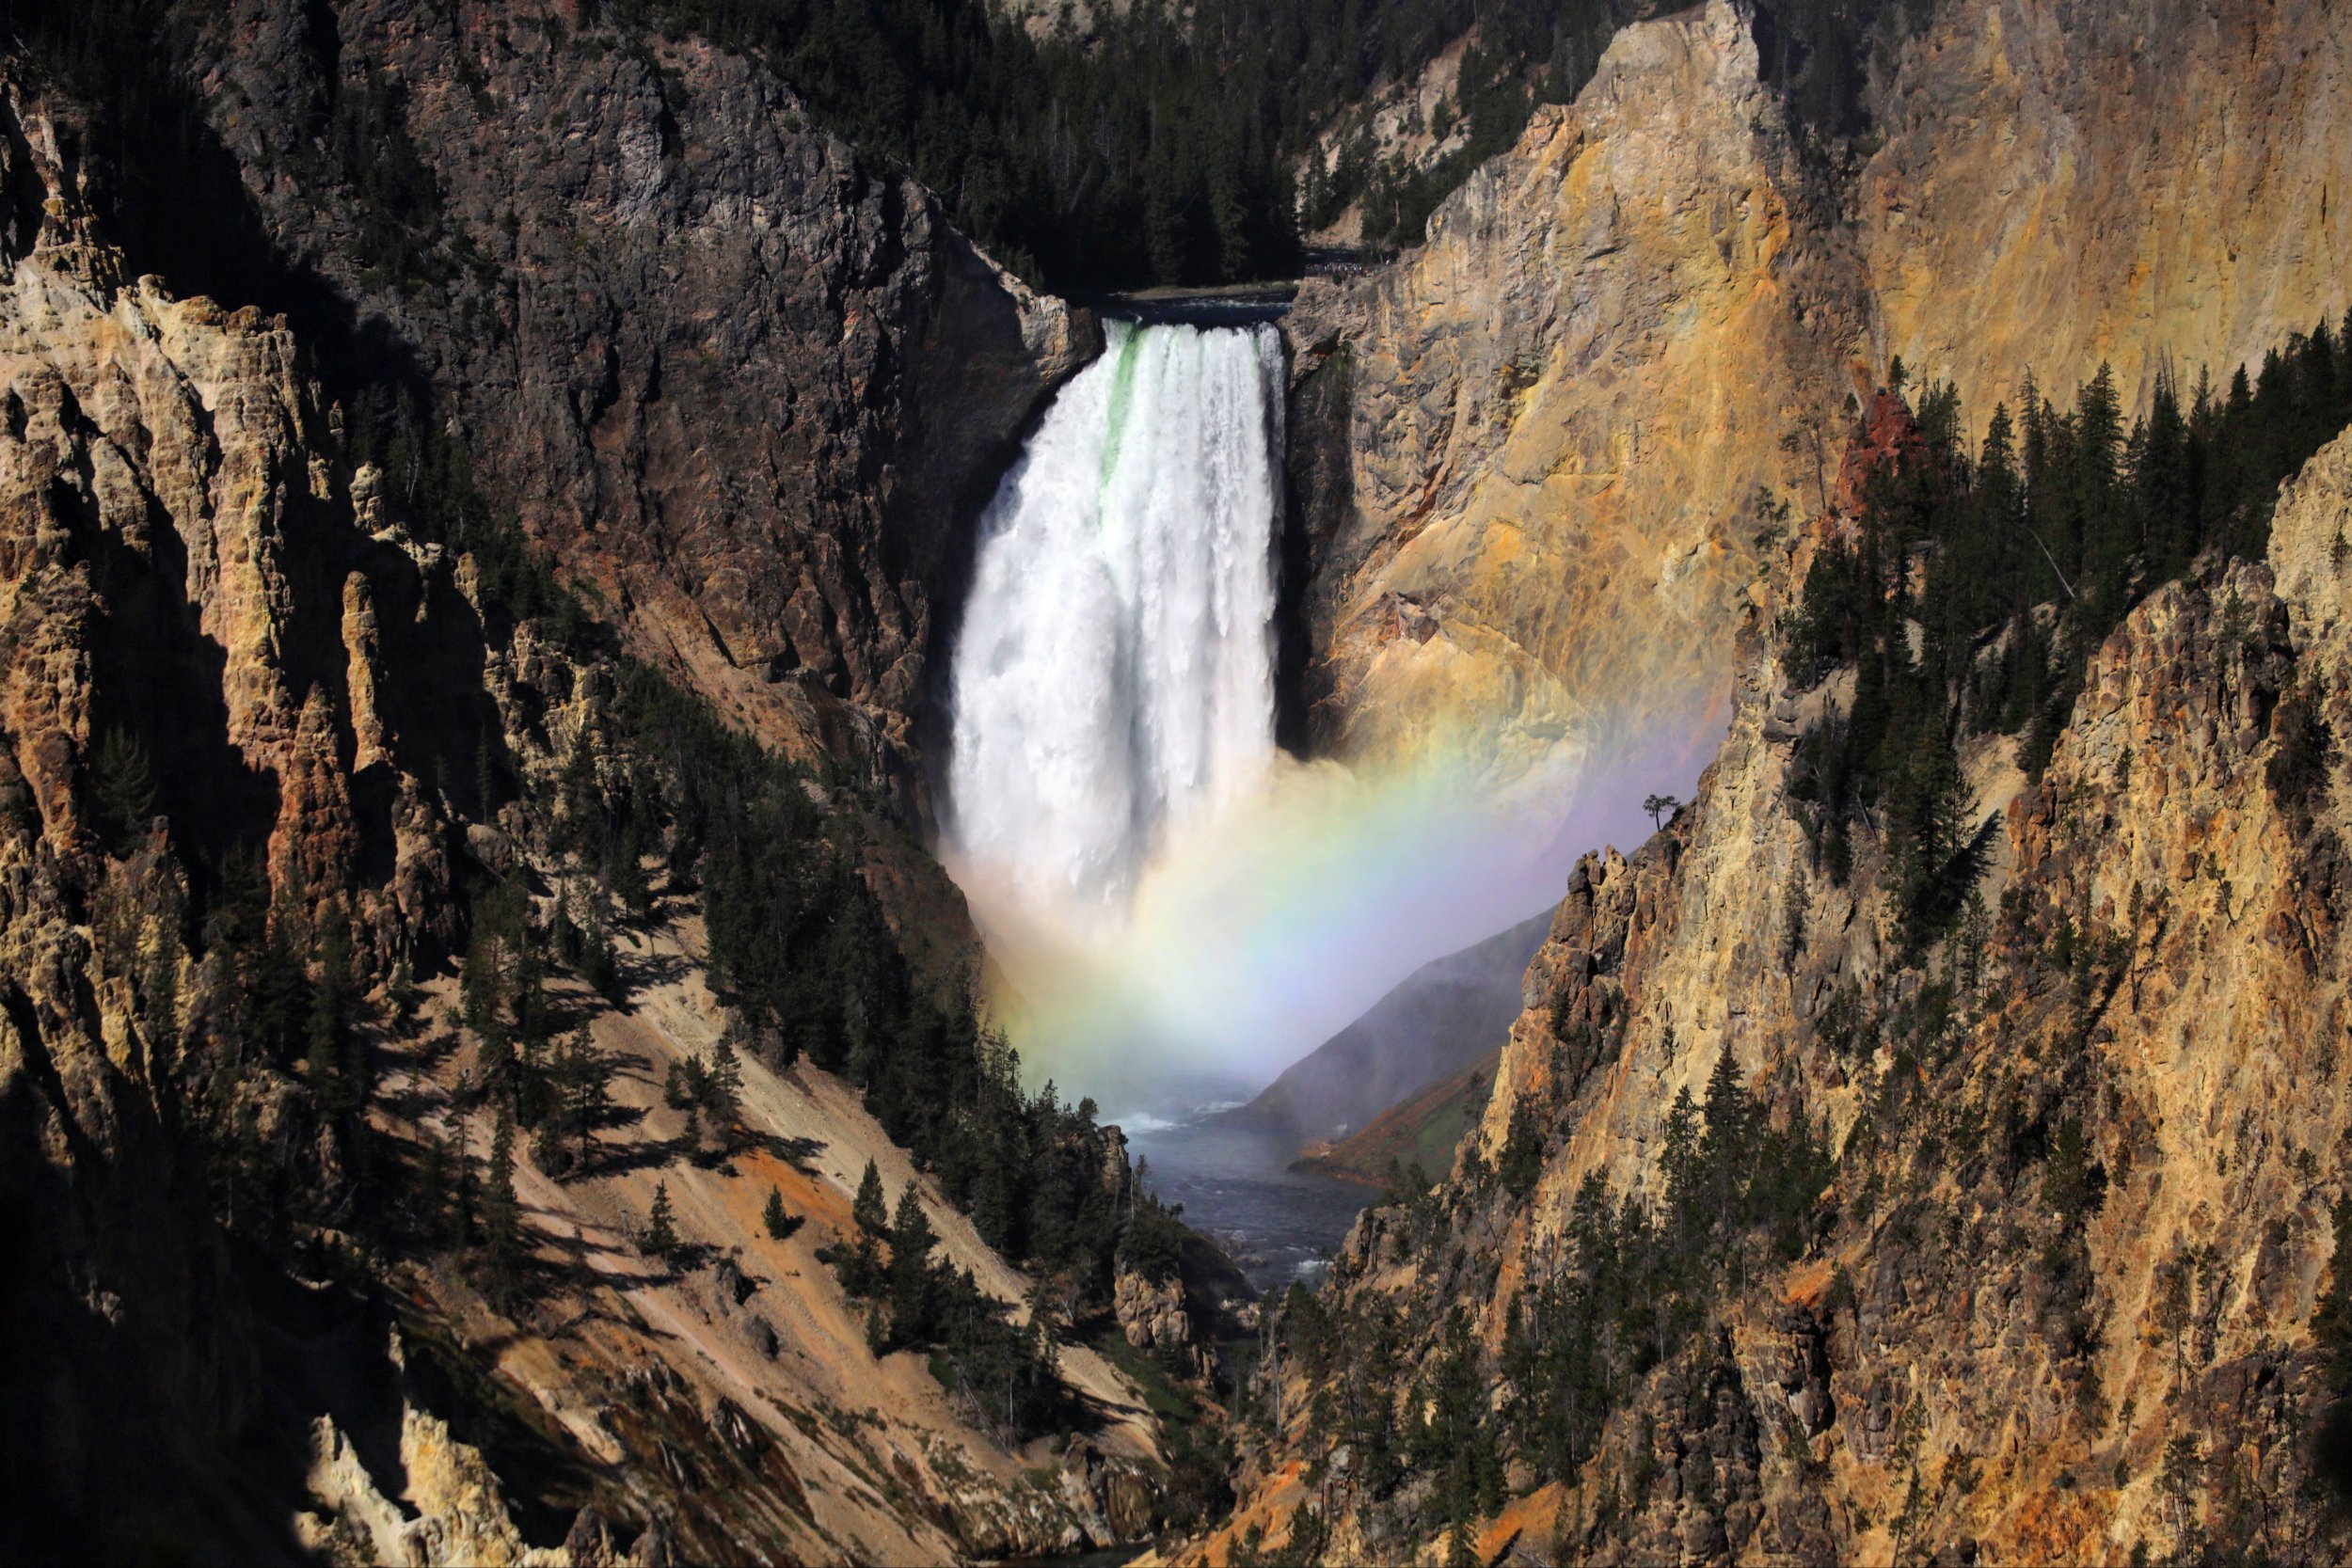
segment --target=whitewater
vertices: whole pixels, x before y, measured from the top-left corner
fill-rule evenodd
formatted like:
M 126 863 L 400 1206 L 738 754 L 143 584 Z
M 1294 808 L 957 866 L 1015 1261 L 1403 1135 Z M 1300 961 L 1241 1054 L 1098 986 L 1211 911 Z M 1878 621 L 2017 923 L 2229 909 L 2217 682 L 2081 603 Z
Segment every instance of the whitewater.
M 1017 894 L 1028 917 L 1082 936 L 1123 924 L 1144 868 L 1160 844 L 1258 789 L 1274 759 L 1275 541 L 1279 521 L 1282 366 L 1279 338 L 1269 325 L 1213 330 L 1110 322 L 1104 354 L 1062 389 L 986 515 L 954 671 L 949 829 L 954 853 L 977 873 Z

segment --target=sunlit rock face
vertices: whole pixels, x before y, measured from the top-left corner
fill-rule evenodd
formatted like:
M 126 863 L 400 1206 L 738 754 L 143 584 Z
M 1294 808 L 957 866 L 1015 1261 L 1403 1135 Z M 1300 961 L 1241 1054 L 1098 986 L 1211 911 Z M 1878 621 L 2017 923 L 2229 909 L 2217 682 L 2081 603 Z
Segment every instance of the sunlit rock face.
M 1757 85 L 1756 46 L 1735 8 L 1723 2 L 1623 30 L 1574 106 L 1540 111 L 1516 148 L 1484 167 L 1433 216 L 1425 246 L 1362 278 L 1310 280 L 1283 328 L 1294 348 L 1292 559 L 1304 564 L 1306 731 L 1320 748 L 1358 762 L 1416 753 L 1449 728 L 1475 733 L 1475 752 L 1507 775 L 1570 749 L 1679 731 L 1706 752 L 1720 732 L 1731 642 L 1754 573 L 1759 484 L 1807 514 L 1825 501 L 1848 419 L 1899 355 L 1915 381 L 1954 381 L 1973 429 L 2030 373 L 2058 398 L 2110 360 L 2128 407 L 2144 399 L 2168 356 L 2186 388 L 2205 364 L 2217 378 L 2352 300 L 2352 140 L 2340 133 L 2352 81 L 2352 35 L 2314 13 L 2233 0 L 2181 18 L 2155 2 L 2100 8 L 1967 0 L 1904 45 L 1873 106 L 1884 143 L 1850 174 L 1801 159 L 1779 103 Z
M 1307 468 L 1316 732 L 1346 755 L 1388 752 L 1440 703 L 1525 716 L 1565 689 L 1645 703 L 1676 678 L 1735 677 L 1728 727 L 1692 807 L 1639 851 L 1597 853 L 1579 866 L 1534 964 L 1485 1116 L 1441 1203 L 1457 1245 L 1422 1250 L 1391 1209 L 1360 1227 L 1325 1299 L 1436 1325 L 1460 1305 L 1491 1349 L 1573 1226 L 1583 1180 L 1657 1198 L 1670 1106 L 1727 1055 L 1744 1082 L 1845 1138 L 1883 1085 L 1915 1078 L 1941 1130 L 1988 1113 L 2057 1129 L 2071 1116 L 2114 1186 L 2081 1225 L 2100 1333 L 2074 1336 L 2035 1236 L 2053 1208 L 2039 1152 L 1922 1153 L 1908 1196 L 1851 1180 L 1825 1204 L 1912 1203 L 1861 1246 L 1742 1281 L 1699 1352 L 1655 1375 L 1578 1487 L 1507 1506 L 1474 1548 L 1501 1555 L 1519 1537 L 1557 1560 L 1645 1562 L 1678 1554 L 2110 1561 L 2174 1537 L 2166 1444 L 2192 1433 L 2215 1512 L 2264 1498 L 2264 1532 L 2317 1560 L 2342 1556 L 2341 1524 L 2306 1486 L 2323 1374 L 2310 1337 L 2334 1246 L 2323 1150 L 2343 1138 L 2341 789 L 2296 820 L 2271 782 L 2291 694 L 2340 736 L 2352 721 L 2344 632 L 2352 457 L 2341 437 L 2285 489 L 2265 561 L 2150 593 L 2100 648 L 2045 774 L 2028 784 L 2003 739 L 1966 756 L 1971 814 L 1989 822 L 1986 901 L 2027 912 L 1979 958 L 2009 967 L 1954 1037 L 1957 1071 L 1865 1075 L 1829 1045 L 1839 994 L 1910 1001 L 1875 872 L 1838 888 L 1814 870 L 1789 789 L 1796 736 L 1848 694 L 1796 687 L 1780 665 L 1769 615 L 1671 618 L 1668 572 L 1549 578 L 1546 598 L 1498 564 L 1585 548 L 1631 563 L 1704 517 L 1736 517 L 1737 483 L 1769 482 L 1807 515 L 1827 508 L 1846 436 L 1890 356 L 1961 389 L 1972 432 L 2031 374 L 2058 398 L 2109 360 L 2128 410 L 2168 358 L 2192 387 L 2352 304 L 2345 29 L 2319 8 L 1963 2 L 1901 49 L 1873 90 L 1884 145 L 1834 178 L 1789 180 L 1766 104 L 1754 134 L 1778 181 L 1721 207 L 1699 185 L 1581 192 L 1579 168 L 1627 172 L 1649 79 L 1655 122 L 1700 124 L 1754 93 L 1728 7 L 1633 26 L 1576 108 L 1544 119 L 1441 212 L 1426 249 L 1365 280 L 1311 285 L 1290 327 L 1299 354 L 1295 451 L 1318 420 L 1352 434 Z M 1726 236 L 1773 191 L 1783 199 L 1779 248 L 1690 245 L 1666 278 L 1746 267 L 1661 318 L 1712 353 L 1630 359 L 1597 333 L 1581 359 L 1559 348 L 1575 302 L 1678 235 Z M 1258 1456 L 1233 1529 L 1198 1553 L 1216 1560 L 1247 1520 L 1279 1542 L 1307 1490 L 1289 1481 L 1326 1435 L 1298 1423 Z M 2030 970 L 2061 915 L 2109 933 L 2130 961 L 2090 1005 Z M 1578 400 L 1613 400 L 1606 428 L 1641 451 L 1577 495 L 1530 452 L 1574 455 Z M 1795 322 L 1783 376 L 1714 325 L 1767 298 Z M 1483 1185 L 1523 1113 L 1554 1136 L 1523 1196 Z M 1340 1506 L 1332 1560 L 1403 1555 L 1374 1507 Z M 1941 1477 L 1906 1494 L 1899 1430 L 1910 1410 Z M 1609 211 L 1661 214 L 1620 244 L 1565 240 Z M 2189 1351 L 2159 1330 L 2196 1269 Z M 1902 438 L 1874 408 L 1864 442 L 1884 453 Z M 1834 420 L 1817 479 L 1806 414 Z M 1607 119 L 1625 140 L 1613 152 L 1575 139 Z M 1618 640 L 1597 668 L 1578 635 Z
M 1812 454 L 1784 451 L 1784 434 L 1837 404 L 1851 383 L 1840 353 L 1865 324 L 1856 270 L 1828 239 L 1791 153 L 1780 106 L 1757 85 L 1755 43 L 1729 5 L 1623 31 L 1575 106 L 1540 111 L 1515 150 L 1482 168 L 1430 221 L 1428 244 L 1395 266 L 1359 280 L 1310 282 L 1285 325 L 1298 358 L 1295 438 L 1308 579 L 1310 731 L 1323 746 L 1358 760 L 1410 754 L 1448 723 L 1468 725 L 1499 775 L 1523 774 L 1569 749 L 1613 744 L 1638 728 L 1712 729 L 1726 677 L 1728 639 L 1755 562 L 1753 493 L 1810 481 Z
M 2187 388 L 2204 365 L 2223 386 L 2232 370 L 2352 303 L 2352 138 L 2343 134 L 2352 92 L 2352 31 L 2324 8 L 2236 0 L 2189 7 L 2147 0 L 2096 6 L 1969 0 L 1939 8 L 1930 30 L 1908 44 L 1875 115 L 1886 141 L 1864 168 L 1852 204 L 1879 316 L 1874 346 L 1959 388 L 1979 428 L 1996 399 L 2013 400 L 2026 372 L 2059 398 L 2109 360 L 2127 407 L 2142 403 L 2168 359 Z

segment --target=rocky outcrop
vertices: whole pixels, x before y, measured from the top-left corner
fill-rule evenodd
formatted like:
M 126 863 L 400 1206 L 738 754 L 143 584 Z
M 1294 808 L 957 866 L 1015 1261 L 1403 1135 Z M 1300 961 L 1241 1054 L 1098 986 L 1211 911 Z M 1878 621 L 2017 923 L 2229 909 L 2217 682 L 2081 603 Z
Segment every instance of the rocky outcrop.
M 184 1134 L 192 1114 L 186 1051 L 229 1009 L 231 981 L 193 944 L 191 863 L 209 875 L 208 908 L 241 855 L 290 895 L 298 876 L 351 914 L 361 948 L 375 954 L 430 948 L 449 912 L 445 818 L 421 801 L 415 769 L 379 761 L 363 781 L 351 768 L 348 692 L 387 648 L 343 643 L 342 589 L 355 580 L 405 614 L 385 636 L 395 655 L 437 635 L 464 602 L 398 546 L 360 531 L 284 325 L 126 278 L 84 205 L 77 121 L 7 82 L 0 171 L 15 204 L 0 285 L 0 731 L 12 800 L 0 819 L 0 1199 L 10 1217 L 8 1401 L 9 1543 L 41 1556 L 166 1549 L 174 1542 L 273 1558 L 285 1550 L 272 1478 L 236 1466 L 229 1450 L 269 1393 L 246 1280 L 205 1212 L 207 1171 Z M 212 1090 L 290 1178 L 331 1196 L 342 1180 L 340 1151 L 306 1138 L 305 1097 L 282 1076 L 221 1077 Z M 429 754 L 443 732 L 405 704 L 393 717 L 406 755 Z M 371 847 L 398 877 L 360 876 Z
M 1208 1365 L 1207 1351 L 1198 1340 L 1188 1307 L 1184 1281 L 1175 1274 L 1156 1281 L 1138 1272 L 1120 1271 L 1114 1281 L 1114 1315 L 1123 1337 L 1132 1347 L 1159 1354 L 1166 1361 L 1194 1375 L 1205 1371 Z
M 0 1227 L 11 1262 L 0 1275 L 0 1555 L 15 1559 L 596 1563 L 718 1559 L 938 1560 L 1106 1545 L 1156 1506 L 1152 1421 L 1106 1421 L 1068 1485 L 1044 1480 L 911 1356 L 877 1363 L 859 1310 L 811 1253 L 846 1227 L 857 1164 L 824 1189 L 771 1154 L 771 1142 L 878 1158 L 900 1187 L 917 1177 L 850 1092 L 820 1074 L 786 1089 L 756 1065 L 745 1119 L 770 1183 L 796 1183 L 793 1248 L 765 1230 L 757 1189 L 730 1166 L 669 1170 L 689 1247 L 730 1256 L 729 1269 L 664 1269 L 626 1240 L 672 1153 L 660 1139 L 603 1182 L 556 1182 L 545 1146 L 513 1163 L 532 1289 L 501 1311 L 482 1292 L 461 1240 L 410 1235 L 412 1193 L 434 1206 L 479 1185 L 492 1148 L 481 1068 L 452 1033 L 402 1029 L 389 982 L 415 980 L 431 1019 L 459 1009 L 453 983 L 432 973 L 464 930 L 463 903 L 496 874 L 527 895 L 578 871 L 548 848 L 555 785 L 582 734 L 607 724 L 624 673 L 609 647 L 550 617 L 518 619 L 481 556 L 428 542 L 342 434 L 347 409 L 321 386 L 290 322 L 135 279 L 90 211 L 89 127 L 72 103 L 0 79 L 0 187 L 9 201 L 0 292 Z M 726 1021 L 676 927 L 630 939 L 643 981 L 626 1010 L 575 989 L 560 1006 L 653 1070 L 621 1077 L 632 1119 L 661 1113 L 659 1067 L 710 1049 Z M 943 1205 L 942 1246 L 1009 1303 L 1029 1287 Z M 1140 1409 L 1140 1397 L 1085 1346 L 1069 1347 L 1064 1375 L 1101 1409 Z M 857 835 L 872 854 L 891 847 L 878 812 Z M 767 1258 L 755 1278 L 728 1251 Z
M 326 1415 L 313 1423 L 311 1466 L 305 1481 L 318 1507 L 297 1516 L 294 1529 L 305 1547 L 330 1561 L 411 1565 L 425 1568 L 469 1564 L 514 1565 L 533 1562 L 566 1568 L 636 1568 L 645 1558 L 617 1552 L 591 1509 L 580 1516 L 587 1530 L 573 1530 L 563 1552 L 533 1551 L 524 1544 L 496 1476 L 478 1451 L 452 1437 L 447 1422 L 405 1404 L 400 1411 L 397 1461 L 408 1485 L 400 1498 L 387 1497 L 354 1442 Z
M 763 738 L 893 788 L 908 812 L 922 810 L 914 731 L 967 566 L 968 531 L 1033 408 L 1100 346 L 1093 320 L 1009 278 L 949 227 L 929 191 L 864 168 L 840 141 L 814 129 L 775 76 L 749 57 L 631 31 L 478 2 L 444 7 L 383 0 L 325 8 L 253 0 L 230 8 L 187 8 L 184 67 L 278 252 L 346 300 L 357 341 L 391 341 L 419 363 L 441 418 L 466 433 L 479 481 L 626 635 L 631 651 L 676 673 Z

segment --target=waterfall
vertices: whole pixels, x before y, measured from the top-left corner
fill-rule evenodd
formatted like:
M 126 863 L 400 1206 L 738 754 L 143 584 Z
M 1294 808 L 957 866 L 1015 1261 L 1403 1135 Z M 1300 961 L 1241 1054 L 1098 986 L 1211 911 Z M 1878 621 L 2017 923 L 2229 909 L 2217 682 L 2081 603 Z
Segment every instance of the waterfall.
M 1079 929 L 1120 922 L 1147 861 L 1168 833 L 1200 821 L 1262 781 L 1273 760 L 1275 541 L 1283 388 L 1279 336 L 1267 325 L 1219 329 L 1108 323 L 1105 354 L 1064 387 L 985 514 L 972 588 L 953 661 L 948 849 L 966 868 L 1011 893 L 1026 915 Z

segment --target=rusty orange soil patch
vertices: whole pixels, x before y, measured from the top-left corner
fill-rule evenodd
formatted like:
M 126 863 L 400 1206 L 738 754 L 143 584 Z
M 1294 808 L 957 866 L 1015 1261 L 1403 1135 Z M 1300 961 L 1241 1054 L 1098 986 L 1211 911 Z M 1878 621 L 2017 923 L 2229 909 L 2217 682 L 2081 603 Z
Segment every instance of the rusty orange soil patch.
M 723 1196 L 731 1216 L 747 1202 L 749 1218 L 743 1224 L 747 1232 L 765 1239 L 764 1208 L 771 1186 L 780 1193 L 787 1213 L 805 1218 L 812 1227 L 821 1227 L 842 1237 L 851 1230 L 850 1205 L 835 1186 L 779 1158 L 763 1148 L 736 1157 L 737 1180 L 726 1184 Z
M 1791 1305 L 1810 1307 L 1817 1306 L 1825 1292 L 1834 1271 L 1834 1259 L 1823 1258 L 1790 1268 L 1785 1276 L 1783 1298 Z
M 2102 1491 L 2066 1490 L 2044 1486 L 2026 1496 L 2005 1532 L 2010 1538 L 2009 1549 L 2001 1554 L 2001 1559 L 2042 1563 L 2102 1563 L 2112 1558 L 2106 1536 L 2115 1494 Z
M 1304 1460 L 1293 1459 L 1272 1474 L 1245 1506 L 1212 1534 L 1181 1550 L 1170 1561 L 1221 1568 L 1231 1560 L 1233 1550 L 1253 1524 L 1262 1529 L 1262 1544 L 1287 1538 L 1287 1525 L 1306 1499 L 1303 1481 Z
M 1556 1481 L 1507 1504 L 1493 1523 L 1486 1527 L 1476 1543 L 1475 1553 L 1480 1562 L 1493 1562 L 1515 1542 L 1520 1540 L 1550 1542 L 1565 1488 Z

